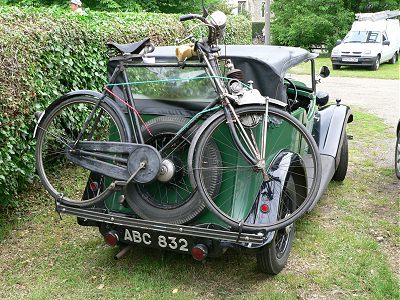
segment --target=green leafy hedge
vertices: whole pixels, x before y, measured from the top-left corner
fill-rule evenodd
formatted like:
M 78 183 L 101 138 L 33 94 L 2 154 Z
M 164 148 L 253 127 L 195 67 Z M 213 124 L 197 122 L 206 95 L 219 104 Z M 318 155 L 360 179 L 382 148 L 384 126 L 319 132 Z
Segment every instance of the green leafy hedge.
M 90 12 L 88 16 L 78 16 L 59 9 L 35 10 L 22 10 L 15 7 L 0 7 L 0 167 L 0 207 L 12 204 L 13 195 L 28 184 L 34 176 L 34 144 L 33 134 L 35 123 L 34 112 L 42 110 L 63 93 L 76 89 L 100 89 L 106 81 L 106 67 L 108 55 L 105 43 L 112 40 L 120 43 L 136 41 L 149 36 L 156 45 L 173 45 L 176 38 L 182 38 L 185 32 L 176 15 L 144 13 L 110 13 Z M 235 17 L 228 20 L 226 44 L 245 44 L 251 42 L 251 23 L 243 17 Z

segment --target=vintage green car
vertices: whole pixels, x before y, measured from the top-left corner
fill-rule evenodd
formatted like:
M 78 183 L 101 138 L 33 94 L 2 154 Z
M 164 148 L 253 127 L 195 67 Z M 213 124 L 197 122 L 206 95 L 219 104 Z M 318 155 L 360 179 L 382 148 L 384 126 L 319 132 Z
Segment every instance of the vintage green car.
M 63 148 L 58 153 L 69 161 L 85 167 L 90 173 L 67 173 L 67 168 L 62 170 L 64 175 L 84 182 L 83 200 L 94 198 L 113 187 L 103 200 L 84 205 L 71 205 L 63 200 L 68 191 L 55 195 L 57 212 L 77 216 L 79 225 L 98 227 L 107 244 L 121 246 L 118 259 L 133 246 L 153 247 L 190 254 L 197 260 L 220 256 L 229 248 L 247 249 L 256 253 L 258 266 L 264 273 L 277 274 L 283 269 L 287 261 L 294 236 L 294 221 L 315 206 L 331 180 L 344 180 L 347 171 L 348 153 L 346 126 L 353 118 L 350 109 L 338 100 L 328 105 L 329 97 L 326 93 L 316 91 L 316 85 L 321 78 L 329 75 L 329 69 L 324 66 L 316 76 L 314 59 L 318 56 L 300 48 L 252 45 L 227 45 L 210 51 L 219 51 L 222 74 L 209 76 L 203 62 L 193 58 L 178 62 L 175 47 L 157 47 L 153 53 L 143 55 L 131 54 L 142 50 L 147 41 L 126 45 L 110 44 L 117 50 L 135 49 L 130 55 L 119 55 L 111 58 L 108 66 L 110 79 L 106 101 L 114 114 L 118 114 L 127 132 L 124 143 L 113 136 L 111 128 L 106 127 L 111 144 L 103 154 L 87 154 L 91 144 L 83 142 L 81 150 L 69 150 L 77 145 L 62 139 Z M 69 93 L 59 99 L 41 115 L 35 133 L 41 145 L 46 141 L 44 137 L 48 132 L 49 146 L 38 146 L 39 160 L 46 158 L 41 153 L 48 149 L 52 150 L 60 139 L 49 140 L 58 134 L 59 128 L 50 134 L 49 125 L 55 118 L 61 116 L 62 130 L 71 134 L 75 132 L 69 124 L 78 118 L 80 112 L 61 114 L 51 112 L 60 103 L 74 103 L 75 99 L 85 99 L 86 103 L 92 103 L 94 99 L 104 99 L 104 94 L 83 90 Z M 264 137 L 267 131 L 265 165 L 242 170 L 246 161 L 242 152 L 231 146 L 245 138 L 230 136 L 230 125 L 239 121 L 254 141 Z M 213 80 L 216 76 L 224 81 L 233 99 L 241 99 L 235 105 L 239 119 L 224 122 L 223 112 L 217 112 L 209 105 L 219 97 Z M 156 171 L 150 181 L 131 180 L 142 169 L 135 160 L 140 155 L 147 157 L 143 151 L 135 152 L 134 142 L 140 140 L 148 145 L 147 150 L 162 163 L 152 165 Z M 310 86 L 289 77 L 290 69 L 306 61 L 310 66 Z M 129 124 L 140 118 L 144 124 L 139 132 Z M 260 106 L 255 108 L 254 98 L 268 101 L 260 113 Z M 191 126 L 171 145 L 170 140 L 187 125 Z M 297 120 L 293 129 L 282 116 L 288 116 Z M 46 175 L 44 182 L 57 178 L 52 169 Z M 112 159 L 107 155 L 113 148 L 121 154 Z M 93 157 L 104 158 L 109 162 L 97 165 Z M 269 110 L 272 114 L 262 122 L 262 115 Z M 133 149 L 134 155 L 124 152 L 123 147 Z M 129 95 L 134 107 L 123 100 Z M 127 164 L 128 172 L 118 165 Z M 107 170 L 111 160 L 116 165 Z M 316 189 L 310 197 L 310 186 Z M 200 170 L 205 162 L 210 167 Z M 131 177 L 121 185 L 121 179 Z M 316 172 L 317 163 L 322 172 Z M 45 163 L 41 162 L 42 175 Z M 266 167 L 267 172 L 259 172 Z

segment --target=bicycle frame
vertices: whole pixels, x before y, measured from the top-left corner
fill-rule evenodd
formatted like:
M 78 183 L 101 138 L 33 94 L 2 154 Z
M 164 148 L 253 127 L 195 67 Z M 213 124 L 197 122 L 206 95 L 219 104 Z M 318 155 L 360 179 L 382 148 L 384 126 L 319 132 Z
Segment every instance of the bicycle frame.
M 153 63 L 149 64 L 127 63 L 121 62 L 114 71 L 110 79 L 109 85 L 113 84 L 120 74 L 122 74 L 124 82 L 129 83 L 126 67 L 197 67 L 202 67 L 206 69 L 207 65 L 199 63 Z M 135 141 L 139 143 L 144 143 L 143 137 L 140 128 L 140 123 L 134 99 L 130 89 L 126 85 L 123 85 L 125 97 L 127 98 L 127 102 L 123 101 L 130 109 L 128 109 L 128 114 L 132 125 Z M 221 100 L 218 98 L 208 104 L 207 107 L 190 119 L 186 125 L 180 130 L 176 134 L 160 151 L 161 153 L 181 137 L 189 130 L 207 113 L 211 111 L 218 110 L 222 107 L 218 105 Z M 104 90 L 102 98 L 98 100 L 101 101 L 111 92 L 108 90 Z M 113 94 L 111 95 L 115 96 L 117 95 Z
M 112 95 L 127 106 L 129 119 L 132 126 L 134 141 L 139 144 L 144 144 L 144 141 L 140 126 L 141 117 L 135 106 L 135 101 L 131 90 L 128 86 L 129 80 L 128 81 L 127 67 L 199 67 L 204 68 L 210 79 L 217 93 L 218 97 L 208 104 L 205 108 L 190 119 L 184 127 L 176 133 L 176 135 L 159 151 L 161 155 L 165 149 L 167 149 L 179 139 L 199 121 L 206 114 L 212 111 L 216 111 L 223 108 L 228 125 L 236 146 L 247 161 L 261 169 L 265 167 L 263 163 L 265 148 L 265 141 L 262 142 L 262 149 L 256 149 L 251 139 L 243 127 L 231 103 L 232 97 L 223 83 L 217 61 L 217 54 L 206 53 L 199 47 L 199 54 L 205 63 L 190 63 L 186 62 L 180 63 L 148 63 L 144 64 L 131 62 L 131 58 L 136 57 L 142 57 L 139 55 L 133 55 L 126 58 L 122 59 L 114 71 L 108 83 L 105 87 L 101 97 L 84 123 L 82 130 L 74 144 L 76 146 L 94 115 L 101 101 L 103 101 L 108 94 Z M 115 85 L 117 78 L 122 75 L 123 81 L 123 91 L 126 101 L 111 91 L 108 87 Z M 265 117 L 263 140 L 265 139 L 267 126 L 267 120 Z M 251 152 L 250 155 L 244 146 L 243 142 Z M 239 134 L 243 138 L 240 140 Z M 266 114 L 267 112 L 267 104 L 266 106 Z M 238 128 L 234 125 L 237 124 Z
M 234 140 L 236 146 L 240 151 L 246 160 L 251 163 L 257 166 L 264 157 L 260 154 L 265 152 L 265 148 L 260 150 L 255 148 L 251 140 L 244 129 L 230 101 L 232 98 L 228 92 L 226 88 L 222 83 L 216 71 L 219 73 L 219 69 L 218 65 L 216 61 L 216 57 L 211 54 L 206 55 L 200 46 L 199 51 L 207 65 L 207 69 L 210 74 L 210 79 L 212 80 L 221 100 L 224 105 L 224 111 L 230 131 Z M 240 133 L 244 139 L 244 141 L 254 156 L 251 156 L 244 148 L 237 134 L 235 126 L 232 124 L 235 122 L 239 125 Z M 266 137 L 266 126 L 263 130 Z M 264 136 L 262 145 L 265 145 Z

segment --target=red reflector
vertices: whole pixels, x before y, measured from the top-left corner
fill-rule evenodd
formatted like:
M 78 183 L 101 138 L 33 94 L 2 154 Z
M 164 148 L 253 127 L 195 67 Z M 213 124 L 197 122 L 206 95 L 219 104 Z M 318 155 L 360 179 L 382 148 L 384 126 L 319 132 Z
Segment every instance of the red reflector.
M 261 212 L 263 213 L 267 213 L 269 210 L 269 206 L 266 204 L 262 204 L 260 207 Z
M 117 233 L 115 231 L 111 231 L 106 234 L 105 233 L 104 239 L 107 245 L 114 246 L 118 243 L 119 239 Z
M 91 182 L 90 184 L 90 188 L 93 192 L 97 191 L 98 187 L 98 183 L 96 182 Z
M 195 260 L 200 261 L 204 260 L 207 256 L 208 252 L 208 250 L 206 246 L 202 244 L 199 244 L 195 246 L 191 249 L 191 252 L 192 256 Z

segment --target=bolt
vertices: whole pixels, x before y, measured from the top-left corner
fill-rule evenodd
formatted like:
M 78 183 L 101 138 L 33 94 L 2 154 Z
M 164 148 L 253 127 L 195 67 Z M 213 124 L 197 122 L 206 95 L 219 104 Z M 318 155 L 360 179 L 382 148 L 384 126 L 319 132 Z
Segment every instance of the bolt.
M 160 175 L 164 175 L 165 174 L 167 170 L 165 166 L 162 166 L 160 170 Z

